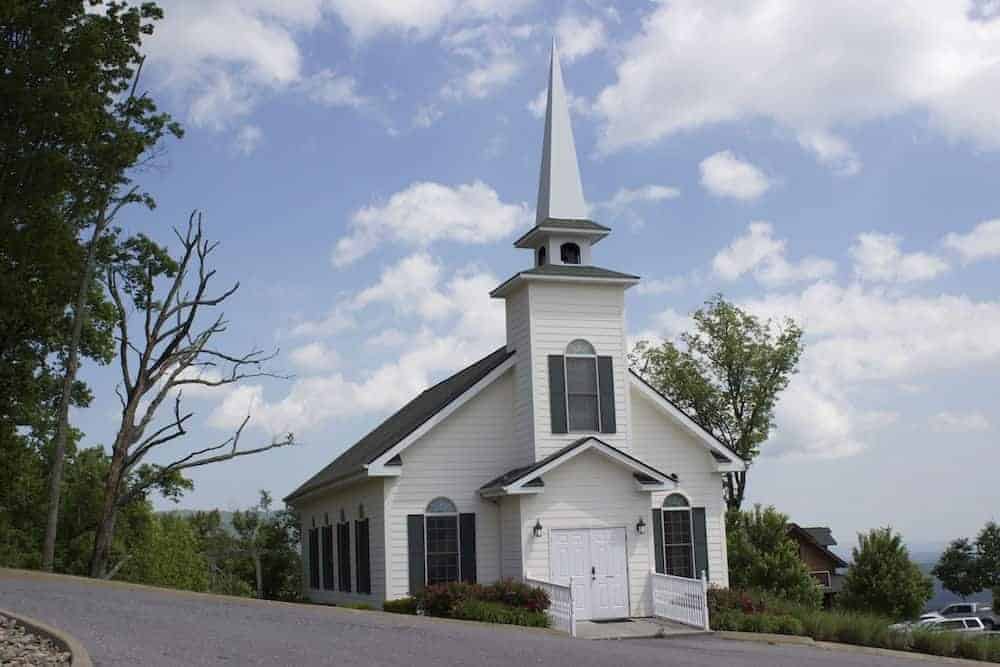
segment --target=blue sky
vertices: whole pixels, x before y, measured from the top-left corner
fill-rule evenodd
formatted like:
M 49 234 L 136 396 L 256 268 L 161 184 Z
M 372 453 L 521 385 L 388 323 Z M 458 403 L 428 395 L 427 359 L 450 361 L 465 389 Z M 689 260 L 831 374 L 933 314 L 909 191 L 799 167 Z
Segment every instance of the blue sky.
M 1000 4 L 981 2 L 873 2 L 827 6 L 783 1 L 626 3 L 465 0 L 305 0 L 286 2 L 163 2 L 167 17 L 149 44 L 146 86 L 188 131 L 140 181 L 159 199 L 156 211 L 131 210 L 124 226 L 167 242 L 192 208 L 203 209 L 209 234 L 218 240 L 219 285 L 239 279 L 242 288 L 227 306 L 226 348 L 279 347 L 278 367 L 296 377 L 187 397 L 199 420 L 187 443 L 201 446 L 223 439 L 250 409 L 249 442 L 291 429 L 302 445 L 198 471 L 182 506 L 233 508 L 251 503 L 261 487 L 283 496 L 421 389 L 503 343 L 503 311 L 486 293 L 532 259 L 510 245 L 533 221 L 549 43 L 554 33 L 560 44 L 585 192 L 594 219 L 615 230 L 595 251 L 595 264 L 639 274 L 645 281 L 627 295 L 631 337 L 665 339 L 689 326 L 688 314 L 716 291 L 765 317 L 795 317 L 807 331 L 807 352 L 777 412 L 778 430 L 751 471 L 749 499 L 775 505 L 803 524 L 829 524 L 845 544 L 860 530 L 891 523 L 917 546 L 971 534 L 997 513 L 996 457 L 1000 352 L 1000 189 Z M 85 368 L 98 400 L 74 417 L 90 443 L 109 443 L 117 421 L 114 368 Z

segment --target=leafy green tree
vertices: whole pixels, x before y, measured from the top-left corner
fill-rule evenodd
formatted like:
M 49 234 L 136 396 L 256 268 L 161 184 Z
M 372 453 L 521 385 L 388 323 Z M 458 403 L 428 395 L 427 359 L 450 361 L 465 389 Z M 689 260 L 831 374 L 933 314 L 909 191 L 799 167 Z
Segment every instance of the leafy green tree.
M 797 366 L 802 350 L 802 331 L 794 321 L 787 319 L 780 323 L 760 320 L 717 295 L 693 314 L 695 331 L 680 334 L 681 347 L 669 340 L 657 346 L 641 340 L 630 355 L 630 362 L 639 374 L 694 420 L 749 463 L 755 459 L 774 424 L 774 409 L 778 396 L 787 385 Z M 728 508 L 739 510 L 746 491 L 747 472 L 727 472 L 724 486 Z
M 980 576 L 980 590 L 988 588 L 992 590 L 994 609 L 1000 609 L 1000 525 L 993 521 L 989 521 L 978 534 L 976 539 L 977 559 L 977 564 Z
M 872 530 L 866 534 L 859 534 L 859 545 L 852 550 L 853 561 L 846 574 L 842 591 L 838 598 L 839 605 L 847 609 L 879 614 L 896 619 L 913 618 L 920 614 L 933 593 L 932 581 L 920 571 L 919 567 L 912 561 L 900 535 L 886 527 Z
M 180 136 L 180 128 L 167 114 L 159 113 L 150 97 L 136 88 L 142 63 L 140 44 L 162 13 L 152 1 L 130 7 L 126 2 L 100 2 L 11 0 L 4 4 L 0 48 L 0 177 L 0 292 L 3 296 L 0 330 L 0 375 L 15 384 L 5 385 L 0 414 L 11 408 L 8 418 L 24 419 L 23 413 L 42 402 L 55 422 L 49 457 L 48 504 L 42 562 L 46 570 L 53 567 L 64 462 L 70 438 L 69 407 L 87 404 L 76 376 L 81 356 L 104 362 L 111 360 L 110 309 L 95 278 L 111 239 L 107 236 L 116 213 L 124 204 L 139 201 L 152 205 L 152 199 L 130 183 L 132 170 L 155 153 L 154 149 L 165 134 Z
M 771 593 L 783 598 L 818 607 L 822 600 L 822 592 L 798 553 L 798 545 L 787 533 L 787 517 L 770 506 L 763 508 L 758 504 L 749 511 L 731 510 L 726 513 L 727 547 L 730 587 L 737 589 L 753 589 Z
M 154 516 L 141 540 L 132 545 L 134 555 L 122 566 L 120 574 L 122 579 L 152 585 L 198 591 L 207 591 L 209 584 L 208 571 L 204 556 L 199 552 L 198 538 L 190 522 L 183 518 L 172 514 L 159 514 Z
M 974 545 L 965 537 L 951 542 L 930 573 L 938 578 L 946 589 L 958 595 L 963 599 L 983 589 L 981 572 Z
M 266 490 L 261 490 L 258 504 L 244 511 L 236 511 L 233 516 L 233 526 L 238 536 L 238 547 L 253 562 L 255 585 L 255 589 L 259 598 L 264 598 L 264 590 L 262 556 L 265 548 L 263 527 L 267 521 L 272 501 L 270 494 Z

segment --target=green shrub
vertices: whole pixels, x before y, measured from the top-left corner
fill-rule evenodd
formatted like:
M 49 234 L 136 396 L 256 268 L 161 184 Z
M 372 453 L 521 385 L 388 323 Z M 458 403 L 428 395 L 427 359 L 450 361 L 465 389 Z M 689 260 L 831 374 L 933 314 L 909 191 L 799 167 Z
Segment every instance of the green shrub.
M 355 603 L 350 603 L 339 605 L 341 607 L 350 609 L 371 611 L 375 608 L 368 603 L 358 602 L 353 602 Z
M 804 630 L 802 622 L 793 616 L 789 615 L 776 615 L 774 618 L 774 632 L 779 634 L 800 636 L 804 634 Z
M 384 611 L 394 613 L 413 615 L 417 614 L 418 607 L 418 603 L 416 599 L 412 597 L 405 597 L 393 600 L 386 600 L 383 604 Z
M 775 617 L 765 613 L 755 613 L 753 614 L 745 614 L 741 617 L 739 630 L 743 632 L 766 633 L 772 633 L 776 632 L 777 623 Z
M 418 607 L 430 616 L 448 617 L 453 615 L 455 609 L 465 601 L 474 600 L 495 603 L 533 612 L 544 612 L 549 608 L 550 602 L 547 592 L 542 589 L 512 580 L 504 580 L 488 585 L 484 585 L 455 582 L 428 586 L 417 595 Z
M 985 637 L 975 637 L 966 635 L 960 637 L 957 642 L 956 649 L 956 655 L 962 658 L 985 661 L 989 659 L 989 638 Z
M 520 607 L 516 607 L 497 602 L 472 599 L 466 599 L 457 604 L 453 611 L 454 618 L 500 624 L 506 624 L 533 627 L 548 627 L 548 616 L 543 612 L 530 610 Z
M 738 631 L 742 617 L 742 613 L 729 609 L 720 609 L 710 615 L 710 624 L 712 629 L 718 631 Z
M 917 629 L 912 632 L 912 650 L 927 654 L 948 657 L 954 656 L 956 652 L 957 638 L 957 633 L 936 631 L 932 631 L 924 629 Z

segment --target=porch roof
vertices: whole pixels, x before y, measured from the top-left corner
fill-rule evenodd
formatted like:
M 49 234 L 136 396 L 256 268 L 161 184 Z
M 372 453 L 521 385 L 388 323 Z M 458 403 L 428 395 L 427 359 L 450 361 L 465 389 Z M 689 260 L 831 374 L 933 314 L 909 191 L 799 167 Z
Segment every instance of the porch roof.
M 678 479 L 676 475 L 662 472 L 619 449 L 593 436 L 587 436 L 578 439 L 544 458 L 530 465 L 512 469 L 484 484 L 479 491 L 482 496 L 506 495 L 512 493 L 528 493 L 537 492 L 544 485 L 541 480 L 541 475 L 569 460 L 578 454 L 589 449 L 596 449 L 620 465 L 632 470 L 638 484 L 642 487 L 654 490 L 668 483 L 676 483 Z

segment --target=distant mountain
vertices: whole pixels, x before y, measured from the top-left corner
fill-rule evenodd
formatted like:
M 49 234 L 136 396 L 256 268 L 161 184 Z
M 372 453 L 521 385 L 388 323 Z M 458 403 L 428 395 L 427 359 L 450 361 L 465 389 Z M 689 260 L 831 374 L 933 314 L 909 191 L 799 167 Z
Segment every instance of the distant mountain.
M 934 555 L 932 560 L 917 563 L 920 568 L 923 572 L 931 577 L 934 584 L 934 595 L 928 602 L 925 610 L 932 611 L 938 610 L 949 603 L 961 601 L 959 596 L 945 589 L 939 580 L 930 573 L 937 561 L 938 555 Z M 990 604 L 992 601 L 992 595 L 990 591 L 982 591 L 969 597 L 968 601 Z

